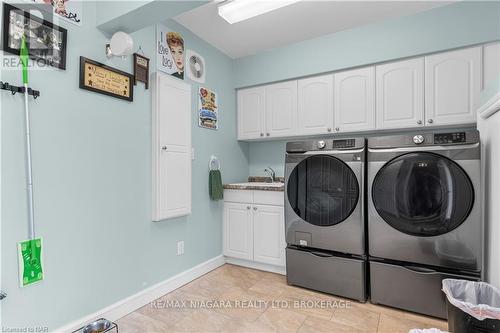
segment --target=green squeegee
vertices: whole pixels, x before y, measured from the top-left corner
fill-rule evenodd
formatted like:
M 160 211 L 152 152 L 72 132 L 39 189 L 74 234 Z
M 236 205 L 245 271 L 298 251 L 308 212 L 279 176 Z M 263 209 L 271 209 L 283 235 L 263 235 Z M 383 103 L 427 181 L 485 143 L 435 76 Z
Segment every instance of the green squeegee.
M 42 258 L 42 238 L 35 238 L 34 217 L 33 188 L 32 173 L 31 150 L 30 123 L 28 97 L 28 60 L 29 54 L 24 34 L 22 37 L 20 53 L 20 59 L 22 63 L 22 74 L 24 89 L 25 123 L 26 139 L 26 158 L 28 205 L 28 217 L 29 239 L 18 243 L 19 270 L 20 284 L 23 287 L 43 279 Z

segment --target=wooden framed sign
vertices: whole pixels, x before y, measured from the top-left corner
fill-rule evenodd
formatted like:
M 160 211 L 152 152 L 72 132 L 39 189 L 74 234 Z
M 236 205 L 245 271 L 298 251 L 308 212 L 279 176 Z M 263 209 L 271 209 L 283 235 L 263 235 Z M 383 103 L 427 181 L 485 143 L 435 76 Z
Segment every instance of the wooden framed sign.
M 134 53 L 134 85 L 136 85 L 137 81 L 144 82 L 145 84 L 145 88 L 148 89 L 149 81 L 149 59 L 137 53 Z
M 79 86 L 80 88 L 111 96 L 133 102 L 133 76 L 130 74 L 103 64 L 84 57 L 80 57 L 80 77 Z

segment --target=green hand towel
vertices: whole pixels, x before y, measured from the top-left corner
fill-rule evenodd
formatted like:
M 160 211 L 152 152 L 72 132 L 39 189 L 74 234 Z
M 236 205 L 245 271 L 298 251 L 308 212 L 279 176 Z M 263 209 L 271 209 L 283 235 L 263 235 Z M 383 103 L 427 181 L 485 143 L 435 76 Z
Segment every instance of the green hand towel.
M 219 200 L 223 199 L 223 187 L 221 174 L 220 170 L 210 170 L 209 177 L 209 194 L 211 199 L 214 200 Z

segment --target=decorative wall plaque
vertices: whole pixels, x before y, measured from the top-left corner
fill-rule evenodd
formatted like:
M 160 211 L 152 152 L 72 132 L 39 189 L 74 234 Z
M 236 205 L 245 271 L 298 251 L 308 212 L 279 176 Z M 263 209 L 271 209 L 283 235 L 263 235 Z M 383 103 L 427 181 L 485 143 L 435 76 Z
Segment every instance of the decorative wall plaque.
M 136 85 L 137 81 L 144 82 L 145 84 L 145 88 L 148 89 L 149 83 L 149 59 L 137 53 L 134 53 L 134 85 Z
M 133 101 L 133 85 L 132 83 L 134 79 L 132 75 L 122 71 L 84 57 L 80 57 L 80 80 L 79 84 L 80 88 L 111 96 L 129 101 Z

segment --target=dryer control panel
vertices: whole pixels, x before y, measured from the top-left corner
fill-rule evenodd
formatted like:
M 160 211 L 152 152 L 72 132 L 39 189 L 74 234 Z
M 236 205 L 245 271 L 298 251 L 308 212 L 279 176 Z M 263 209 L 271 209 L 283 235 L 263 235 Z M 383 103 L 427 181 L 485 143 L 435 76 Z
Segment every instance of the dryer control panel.
M 340 139 L 338 140 L 333 140 L 333 143 L 332 148 L 335 149 L 342 149 L 351 148 L 355 147 L 355 139 Z
M 466 133 L 464 132 L 454 132 L 452 133 L 444 133 L 434 134 L 434 144 L 452 144 L 465 143 L 466 141 Z

